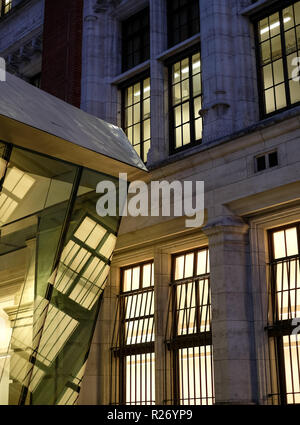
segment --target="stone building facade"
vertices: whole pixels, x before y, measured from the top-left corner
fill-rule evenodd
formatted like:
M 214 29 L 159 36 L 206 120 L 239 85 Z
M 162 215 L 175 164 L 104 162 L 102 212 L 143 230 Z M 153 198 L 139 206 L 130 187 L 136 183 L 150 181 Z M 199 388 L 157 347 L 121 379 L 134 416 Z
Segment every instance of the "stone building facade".
M 76 1 L 77 8 L 66 15 L 82 13 L 82 20 L 69 29 L 69 37 L 59 52 L 58 35 L 54 30 L 53 7 L 59 15 L 64 2 L 34 0 L 22 2 L 0 19 L 0 55 L 6 58 L 8 70 L 28 80 L 41 71 L 41 87 L 76 105 L 80 91 L 80 108 L 123 128 L 150 171 L 147 176 L 136 176 L 150 185 L 151 181 L 205 181 L 205 220 L 202 227 L 186 228 L 185 217 L 123 217 L 107 286 L 105 290 L 78 402 L 82 404 L 178 404 L 283 404 L 300 402 L 300 338 L 295 332 L 296 320 L 300 315 L 299 239 L 300 207 L 300 157 L 299 148 L 300 92 L 297 68 L 300 46 L 300 1 L 202 0 L 197 1 L 135 0 L 92 0 Z M 50 74 L 45 45 L 58 51 L 56 58 L 61 75 L 65 72 L 65 93 L 56 90 L 55 81 Z M 63 56 L 66 51 L 74 61 L 73 67 Z

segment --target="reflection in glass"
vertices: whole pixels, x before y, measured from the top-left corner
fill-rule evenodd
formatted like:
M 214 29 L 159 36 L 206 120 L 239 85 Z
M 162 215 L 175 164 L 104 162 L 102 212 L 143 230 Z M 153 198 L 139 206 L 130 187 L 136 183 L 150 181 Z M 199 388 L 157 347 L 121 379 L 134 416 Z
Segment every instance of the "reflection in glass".
M 117 184 L 113 178 L 47 157 L 13 147 L 8 161 L 2 163 L 8 166 L 0 195 L 1 238 L 0 243 L 0 266 L 1 286 L 12 280 L 16 288 L 14 296 L 5 303 L 0 290 L 0 327 L 5 323 L 6 335 L 11 335 L 9 343 L 1 334 L 0 345 L 1 349 L 0 378 L 1 395 L 6 404 L 71 404 L 76 402 L 101 298 L 109 271 L 111 258 L 115 244 L 119 221 L 118 217 L 100 218 L 96 212 L 96 203 L 100 197 L 94 190 L 101 179 L 111 179 Z

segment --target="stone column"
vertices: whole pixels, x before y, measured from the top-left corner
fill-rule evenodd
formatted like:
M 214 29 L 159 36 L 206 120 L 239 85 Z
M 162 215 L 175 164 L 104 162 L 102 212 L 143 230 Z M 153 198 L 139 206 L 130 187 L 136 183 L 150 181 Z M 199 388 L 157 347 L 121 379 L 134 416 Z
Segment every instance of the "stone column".
M 150 0 L 150 50 L 151 54 L 150 61 L 151 93 L 151 148 L 148 155 L 148 166 L 162 160 L 168 156 L 168 146 L 166 134 L 168 118 L 167 109 L 165 109 L 163 92 L 167 95 L 167 85 L 165 85 L 166 76 L 165 74 L 166 70 L 162 62 L 157 61 L 156 57 L 167 48 L 167 31 L 166 4 L 166 0 Z
M 86 0 L 84 4 L 83 29 L 82 62 L 82 87 L 81 108 L 87 112 L 114 124 L 117 124 L 117 113 L 118 107 L 117 92 L 117 88 L 112 86 L 110 82 L 111 78 L 121 72 L 121 58 L 119 22 L 114 15 L 114 3 L 110 1 L 103 2 L 103 6 L 95 5 L 95 0 Z
M 202 65 L 204 130 L 203 137 L 203 143 L 225 136 L 254 123 L 258 119 L 257 96 L 254 39 L 251 35 L 251 24 L 248 18 L 241 15 L 242 8 L 249 4 L 251 0 L 200 0 L 201 53 Z
M 171 394 L 167 394 L 171 387 L 168 383 L 170 379 L 171 375 L 168 363 L 169 359 L 166 357 L 165 344 L 166 330 L 168 311 L 169 285 L 170 281 L 171 257 L 169 254 L 165 253 L 159 248 L 155 248 L 154 257 L 154 274 L 155 308 L 155 386 L 155 403 L 158 405 L 163 405 L 165 400 L 171 398 Z
M 216 400 L 216 404 L 251 404 L 256 402 L 257 377 L 254 344 L 252 308 L 252 295 L 249 287 L 250 275 L 248 233 L 248 225 L 243 222 L 241 218 L 232 216 L 223 216 L 208 223 L 203 230 L 209 239 L 212 309 L 212 331 Z

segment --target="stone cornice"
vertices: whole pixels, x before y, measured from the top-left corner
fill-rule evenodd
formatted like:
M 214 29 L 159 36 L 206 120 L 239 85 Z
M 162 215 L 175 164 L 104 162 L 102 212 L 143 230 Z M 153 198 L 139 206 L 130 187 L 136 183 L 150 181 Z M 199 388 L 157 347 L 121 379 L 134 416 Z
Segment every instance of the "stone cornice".
M 6 62 L 8 71 L 15 74 L 18 74 L 20 65 L 30 62 L 33 56 L 42 53 L 42 33 L 33 38 L 25 44 L 21 46 L 5 57 Z

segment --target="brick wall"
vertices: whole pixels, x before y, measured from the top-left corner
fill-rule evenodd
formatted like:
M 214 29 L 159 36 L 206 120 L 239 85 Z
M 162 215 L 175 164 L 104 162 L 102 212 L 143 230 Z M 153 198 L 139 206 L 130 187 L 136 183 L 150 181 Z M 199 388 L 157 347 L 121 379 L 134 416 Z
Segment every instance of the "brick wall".
M 75 106 L 80 107 L 81 89 L 81 66 L 82 44 L 82 30 L 83 0 L 45 0 L 45 13 L 43 43 L 42 78 L 41 85 L 42 89 Z

